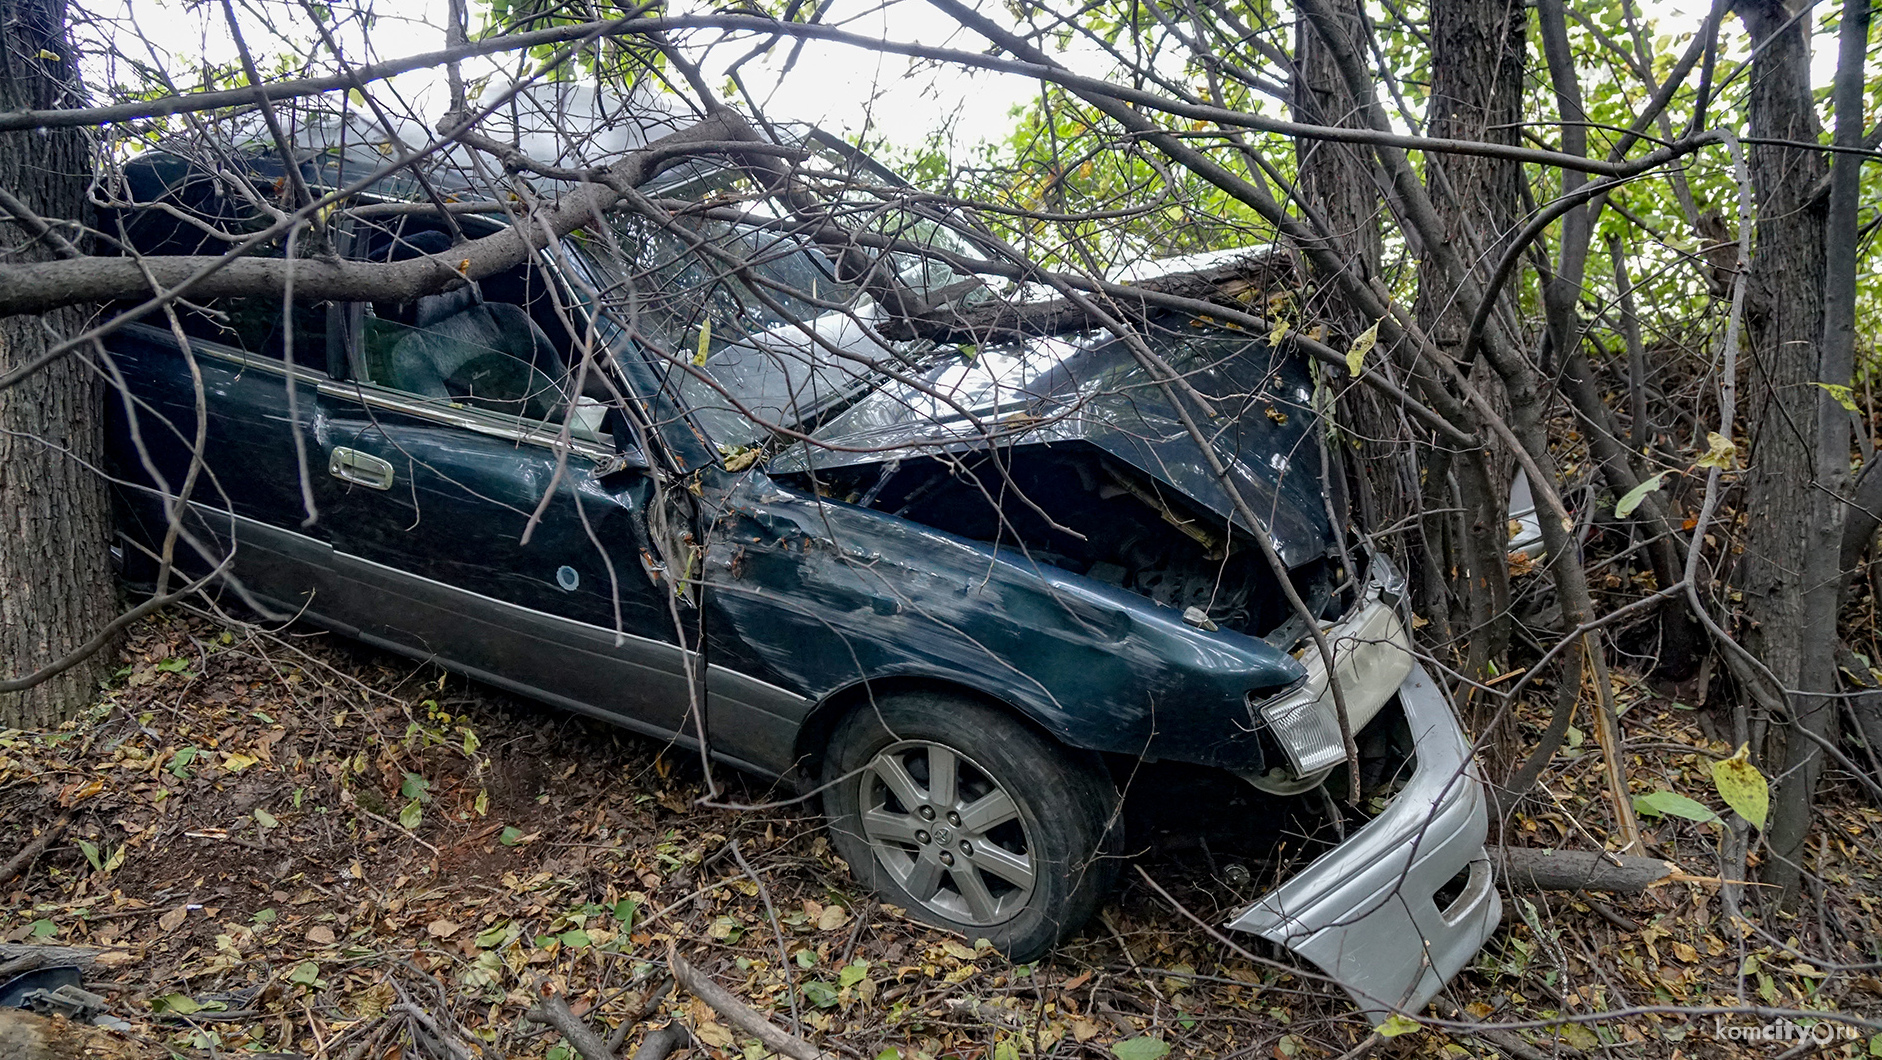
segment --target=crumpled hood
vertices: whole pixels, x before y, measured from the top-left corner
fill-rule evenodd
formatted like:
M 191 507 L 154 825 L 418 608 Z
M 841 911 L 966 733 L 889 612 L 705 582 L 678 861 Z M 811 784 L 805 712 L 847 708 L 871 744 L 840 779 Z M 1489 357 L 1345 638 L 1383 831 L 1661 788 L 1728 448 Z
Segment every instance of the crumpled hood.
M 973 348 L 911 377 L 914 384 L 892 381 L 824 423 L 813 435 L 818 445 L 791 447 L 769 464 L 770 471 L 785 473 L 881 462 L 923 453 L 957 452 L 976 448 L 1084 441 L 1174 488 L 1209 510 L 1251 531 L 1156 381 L 1123 343 L 1106 332 L 1088 332 Z M 1213 418 L 1186 404 L 1289 568 L 1325 555 L 1334 543 L 1322 494 L 1321 453 L 1313 435 L 1312 384 L 1303 358 L 1278 353 L 1258 338 L 1195 320 L 1165 318 L 1151 340 L 1153 348 L 1216 408 Z

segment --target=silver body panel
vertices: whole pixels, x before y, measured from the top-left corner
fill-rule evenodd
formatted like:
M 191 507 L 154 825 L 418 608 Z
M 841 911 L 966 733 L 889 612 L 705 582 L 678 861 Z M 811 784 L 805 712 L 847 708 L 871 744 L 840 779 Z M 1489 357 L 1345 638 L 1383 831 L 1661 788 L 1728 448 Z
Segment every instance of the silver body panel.
M 1334 849 L 1230 920 L 1229 929 L 1256 933 L 1313 962 L 1351 994 L 1361 1009 L 1378 1022 L 1395 1010 L 1419 1011 L 1478 951 L 1499 924 L 1501 909 L 1484 846 L 1489 826 L 1488 802 L 1465 738 L 1440 690 L 1421 666 L 1412 667 L 1399 689 L 1400 702 L 1415 743 L 1417 770 L 1386 810 Z M 1456 875 L 1466 869 L 1469 876 L 1461 894 L 1441 910 L 1433 896 Z

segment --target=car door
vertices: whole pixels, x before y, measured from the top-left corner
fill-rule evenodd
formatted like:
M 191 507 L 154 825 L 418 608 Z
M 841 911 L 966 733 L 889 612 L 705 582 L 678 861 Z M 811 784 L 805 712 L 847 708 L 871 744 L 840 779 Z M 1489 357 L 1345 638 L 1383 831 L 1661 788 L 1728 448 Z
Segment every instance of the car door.
M 126 576 L 136 584 L 153 579 L 174 509 L 185 535 L 173 545 L 179 576 L 221 568 L 244 602 L 278 617 L 323 614 L 329 542 L 306 502 L 308 478 L 319 471 L 313 431 L 318 391 L 340 354 L 337 307 L 302 299 L 286 305 L 280 294 L 208 299 L 192 296 L 173 304 L 174 317 L 157 311 L 110 334 L 102 368 L 117 383 L 107 403 L 107 435 Z M 156 151 L 127 163 L 123 174 L 134 201 L 165 206 L 103 211 L 100 228 L 120 235 L 127 246 L 149 254 L 221 253 L 227 246 L 212 230 L 240 230 L 254 217 L 254 203 L 233 190 L 236 183 L 269 183 L 280 174 L 265 167 L 241 169 L 242 179 L 232 181 Z M 256 248 L 262 256 L 280 256 L 286 249 L 279 242 Z M 203 464 L 190 473 L 200 427 Z M 187 502 L 174 508 L 175 495 L 188 484 Z
M 319 390 L 323 518 L 333 539 L 336 586 L 362 637 L 445 662 L 484 679 L 663 735 L 680 730 L 690 700 L 671 608 L 646 571 L 654 562 L 644 520 L 654 489 L 639 451 L 622 451 L 602 430 L 606 413 L 594 400 L 571 392 L 574 348 L 548 274 L 529 265 L 465 288 L 405 305 L 377 304 L 354 306 L 349 327 L 356 340 L 348 381 L 333 381 Z M 425 251 L 442 236 L 419 221 L 363 239 L 368 258 Z
M 178 509 L 183 535 L 171 547 L 177 574 L 168 584 L 220 567 L 244 603 L 280 618 L 298 614 L 323 617 L 329 605 L 323 595 L 330 548 L 323 525 L 311 518 L 302 484 L 321 472 L 313 425 L 319 387 L 327 381 L 329 305 L 302 303 L 287 312 L 278 296 L 210 300 L 178 310 L 178 329 L 160 313 L 125 326 L 109 340 L 109 370 L 120 374 L 124 385 L 111 396 L 107 428 L 127 577 L 138 583 L 154 578 L 177 494 L 189 483 L 189 497 Z M 203 464 L 192 479 L 191 464 L 197 437 L 198 379 L 201 388 Z M 296 362 L 289 364 L 285 335 L 293 328 Z

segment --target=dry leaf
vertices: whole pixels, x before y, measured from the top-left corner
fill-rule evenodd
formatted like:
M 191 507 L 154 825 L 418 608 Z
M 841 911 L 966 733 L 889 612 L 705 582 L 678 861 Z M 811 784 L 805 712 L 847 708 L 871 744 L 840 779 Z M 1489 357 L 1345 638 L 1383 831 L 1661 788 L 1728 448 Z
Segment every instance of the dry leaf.
M 833 904 L 824 908 L 816 921 L 818 929 L 822 931 L 836 930 L 848 921 L 848 913 L 842 906 Z
M 336 940 L 333 930 L 329 927 L 324 925 L 317 925 L 308 931 L 306 936 L 309 941 L 320 946 L 332 946 Z
M 455 934 L 460 929 L 461 925 L 455 922 L 444 919 L 438 919 L 430 923 L 427 927 L 428 934 L 436 938 L 447 938 Z
M 180 906 L 160 916 L 158 923 L 159 928 L 166 933 L 174 931 L 183 923 L 187 916 L 187 909 Z

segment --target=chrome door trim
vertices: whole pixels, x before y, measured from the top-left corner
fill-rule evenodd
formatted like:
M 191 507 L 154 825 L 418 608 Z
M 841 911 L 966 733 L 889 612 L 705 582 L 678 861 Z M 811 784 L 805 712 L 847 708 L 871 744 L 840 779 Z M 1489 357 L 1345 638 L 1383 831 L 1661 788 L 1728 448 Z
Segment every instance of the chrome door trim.
M 320 395 L 355 400 L 363 404 L 426 419 L 519 444 L 528 444 L 604 462 L 614 459 L 616 450 L 600 441 L 571 434 L 564 442 L 559 425 L 533 425 L 521 420 L 508 420 L 462 407 L 440 406 L 371 384 L 335 381 L 326 373 L 297 364 L 290 373 L 285 362 L 252 354 L 231 346 L 192 336 L 189 344 L 193 353 L 249 369 L 254 369 L 285 378 L 290 374 L 298 381 L 318 388 Z M 175 337 L 169 331 L 133 321 L 123 328 L 149 341 L 175 347 Z

